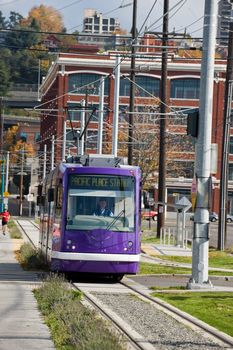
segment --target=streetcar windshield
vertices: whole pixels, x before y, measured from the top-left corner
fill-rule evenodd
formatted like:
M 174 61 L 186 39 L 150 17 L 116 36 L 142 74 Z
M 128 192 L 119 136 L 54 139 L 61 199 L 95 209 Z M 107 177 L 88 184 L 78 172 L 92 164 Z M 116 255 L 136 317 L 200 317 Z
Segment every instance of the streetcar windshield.
M 74 174 L 69 176 L 68 187 L 67 223 L 65 228 L 68 230 L 85 230 L 104 229 L 112 231 L 116 231 L 133 232 L 135 223 L 135 178 L 130 176 L 95 175 L 76 175 Z

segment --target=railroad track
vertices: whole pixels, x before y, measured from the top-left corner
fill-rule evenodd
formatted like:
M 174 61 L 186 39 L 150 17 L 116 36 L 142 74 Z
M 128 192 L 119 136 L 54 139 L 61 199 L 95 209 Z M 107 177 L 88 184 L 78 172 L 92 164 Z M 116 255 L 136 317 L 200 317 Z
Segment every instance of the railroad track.
M 32 221 L 34 220 L 28 220 L 16 219 L 15 221 L 19 228 L 23 234 L 24 235 L 25 235 L 27 239 L 33 247 L 37 249 L 38 247 L 38 240 L 33 239 L 33 236 L 27 232 L 30 232 L 25 227 L 25 221 L 28 229 L 28 224 L 29 225 L 39 230 L 38 225 L 37 225 Z
M 155 312 L 155 324 L 156 322 L 156 313 L 161 312 L 176 320 L 178 329 L 173 332 L 178 334 L 182 332 L 177 324 L 184 325 L 181 327 L 189 327 L 193 333 L 196 332 L 196 336 L 201 334 L 204 343 L 207 338 L 209 346 L 193 348 L 194 349 L 212 349 L 216 350 L 225 349 L 233 349 L 233 338 L 219 331 L 199 320 L 181 311 L 157 298 L 152 298 L 148 289 L 125 277 L 122 282 L 117 284 L 103 283 L 72 283 L 73 287 L 81 291 L 84 295 L 86 301 L 113 324 L 121 334 L 124 334 L 127 339 L 128 349 L 147 350 L 158 349 L 159 340 L 156 340 L 156 345 L 143 332 L 132 326 L 132 320 L 127 320 L 117 308 L 116 306 L 112 305 L 111 296 L 113 300 L 122 295 L 127 305 L 127 297 L 134 295 L 135 299 L 140 300 L 140 303 L 135 303 L 135 308 L 140 308 L 143 304 L 150 305 L 150 309 L 154 308 Z M 20 219 L 18 224 L 32 245 L 35 247 L 34 242 L 27 233 L 24 225 Z M 34 222 L 28 220 L 26 224 L 39 228 Z M 176 347 L 163 347 L 159 349 L 176 349 Z M 162 319 L 160 323 L 164 323 L 165 329 L 167 320 Z M 146 313 L 142 307 L 141 314 Z M 178 344 L 177 349 L 181 349 Z M 189 345 L 188 349 L 192 349 Z M 211 344 L 209 344 L 209 339 Z
M 127 350 L 153 350 L 155 349 L 149 342 L 145 340 L 143 336 L 132 330 L 129 330 L 129 325 L 123 321 L 120 317 L 113 313 L 111 311 L 108 307 L 104 306 L 102 302 L 99 301 L 96 297 L 76 283 L 71 283 L 73 288 L 83 293 L 84 297 L 84 304 L 88 307 L 92 307 L 96 311 L 102 315 L 104 319 L 110 322 L 111 328 L 119 334 L 124 336 L 126 340 L 127 346 Z
M 171 306 L 157 298 L 153 298 L 147 294 L 150 292 L 144 288 L 144 292 L 139 290 L 143 288 L 128 278 L 124 278 L 123 282 L 115 284 L 103 284 L 103 289 L 101 284 L 81 283 L 73 283 L 73 287 L 81 291 L 90 304 L 115 325 L 118 330 L 125 335 L 128 340 L 129 349 L 151 350 L 160 349 L 187 349 L 184 347 L 180 347 L 180 340 L 174 341 L 173 336 L 178 336 L 186 329 L 188 329 L 193 339 L 199 338 L 200 343 L 195 347 L 187 346 L 188 349 L 214 349 L 218 350 L 223 349 L 233 349 L 233 338 L 219 331 L 199 320 Z M 135 308 L 142 307 L 141 313 L 146 312 L 142 304 L 150 305 L 151 311 L 154 307 L 154 313 L 164 313 L 166 316 L 162 320 L 166 335 L 166 326 L 169 327 L 167 319 L 172 317 L 175 321 L 175 327 L 170 340 L 168 334 L 165 342 L 172 343 L 172 346 L 163 344 L 164 340 L 163 335 L 159 341 L 161 333 L 156 339 L 148 337 L 132 326 L 133 322 L 132 319 L 125 320 L 117 305 L 113 306 L 109 300 L 112 294 L 113 299 L 117 298 L 121 293 L 125 301 L 127 297 L 132 299 L 132 294 L 139 303 L 135 302 Z M 151 334 L 156 331 L 156 315 L 152 327 Z M 187 336 L 181 337 L 185 343 Z M 189 340 L 190 344 L 195 340 Z M 174 345 L 177 341 L 177 347 Z M 160 340 L 163 343 L 159 344 Z M 137 310 L 139 314 L 141 312 Z

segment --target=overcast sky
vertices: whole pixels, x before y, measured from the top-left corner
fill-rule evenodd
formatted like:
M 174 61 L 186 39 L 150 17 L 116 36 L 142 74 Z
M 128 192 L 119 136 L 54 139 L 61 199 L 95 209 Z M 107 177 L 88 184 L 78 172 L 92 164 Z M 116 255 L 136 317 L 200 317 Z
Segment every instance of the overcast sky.
M 114 17 L 119 19 L 121 27 L 130 31 L 132 23 L 132 5 L 124 8 L 118 8 L 122 5 L 130 4 L 134 0 L 65 0 L 0 0 L 0 9 L 3 13 L 4 16 L 8 17 L 10 11 L 15 11 L 26 17 L 30 9 L 34 6 L 42 4 L 56 8 L 62 15 L 65 26 L 69 32 L 82 29 L 82 22 L 84 10 L 86 8 L 93 8 L 106 15 L 106 17 Z M 170 0 L 170 10 L 171 8 L 169 24 L 170 30 L 176 29 L 176 31 L 183 30 L 187 27 L 187 32 L 192 34 L 193 38 L 202 35 L 203 18 L 201 18 L 204 13 L 204 0 Z M 147 26 L 152 30 L 160 31 L 161 27 L 162 19 L 159 20 L 163 11 L 163 0 L 157 0 L 152 12 L 147 22 Z M 155 1 L 156 0 L 138 0 L 138 6 L 137 27 L 140 29 L 150 10 Z M 191 24 L 196 21 L 196 23 Z

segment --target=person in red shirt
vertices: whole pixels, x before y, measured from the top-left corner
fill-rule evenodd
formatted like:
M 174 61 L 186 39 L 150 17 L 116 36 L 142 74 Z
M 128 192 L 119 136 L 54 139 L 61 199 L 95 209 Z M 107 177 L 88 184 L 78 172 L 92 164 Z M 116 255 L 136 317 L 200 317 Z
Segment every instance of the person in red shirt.
M 7 209 L 5 208 L 3 212 L 0 215 L 2 218 L 2 230 L 4 236 L 7 232 L 7 225 L 10 218 L 10 215 Z

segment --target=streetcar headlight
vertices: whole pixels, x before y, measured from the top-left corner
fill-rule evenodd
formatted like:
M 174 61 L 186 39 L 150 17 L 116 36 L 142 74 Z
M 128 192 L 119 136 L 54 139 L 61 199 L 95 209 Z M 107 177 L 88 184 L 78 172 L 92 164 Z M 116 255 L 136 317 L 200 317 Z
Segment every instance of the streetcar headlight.
M 133 245 L 133 243 L 134 242 L 130 241 L 128 243 L 128 248 L 131 248 Z
M 73 250 L 77 247 L 75 245 L 72 245 L 72 250 Z
M 67 240 L 67 244 L 71 244 L 71 240 Z

